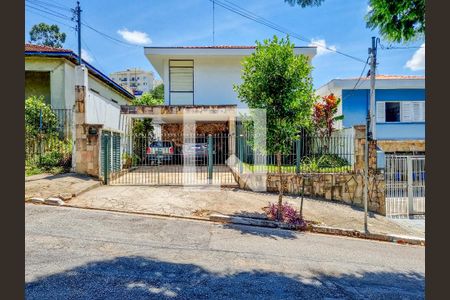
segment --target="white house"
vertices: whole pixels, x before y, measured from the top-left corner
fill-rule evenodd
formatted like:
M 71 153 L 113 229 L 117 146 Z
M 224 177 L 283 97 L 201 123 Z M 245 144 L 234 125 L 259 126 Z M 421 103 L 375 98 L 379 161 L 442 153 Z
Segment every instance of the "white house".
M 238 100 L 237 95 L 233 89 L 233 85 L 241 82 L 242 59 L 254 52 L 255 46 L 185 46 L 183 47 L 145 47 L 144 51 L 146 56 L 162 79 L 165 85 L 165 89 L 164 93 L 166 105 L 236 105 L 240 107 L 246 106 Z M 316 53 L 316 47 L 295 47 L 294 52 L 299 55 L 302 54 L 312 59 Z
M 63 49 L 31 44 L 25 44 L 25 98 L 34 95 L 39 96 L 43 96 L 45 100 L 61 118 L 61 121 L 71 123 L 71 118 L 72 112 L 75 102 L 75 87 L 76 83 L 75 68 L 78 61 L 78 57 L 71 49 Z M 120 106 L 130 104 L 134 96 L 90 64 L 83 60 L 83 63 L 87 69 L 87 81 L 86 122 L 92 124 L 103 124 L 105 130 L 109 130 L 117 132 L 123 132 L 123 123 L 120 119 Z

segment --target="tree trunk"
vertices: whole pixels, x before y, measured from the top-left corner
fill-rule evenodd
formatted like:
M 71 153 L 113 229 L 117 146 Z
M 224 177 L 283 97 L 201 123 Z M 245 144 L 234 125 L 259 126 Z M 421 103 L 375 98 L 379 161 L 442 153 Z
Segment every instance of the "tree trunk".
M 280 178 L 278 188 L 279 191 L 278 200 L 277 220 L 280 221 L 282 220 L 282 204 L 283 190 L 283 186 L 282 179 L 283 181 L 281 166 L 281 152 L 278 152 L 276 158 L 277 156 L 277 162 L 279 178 Z

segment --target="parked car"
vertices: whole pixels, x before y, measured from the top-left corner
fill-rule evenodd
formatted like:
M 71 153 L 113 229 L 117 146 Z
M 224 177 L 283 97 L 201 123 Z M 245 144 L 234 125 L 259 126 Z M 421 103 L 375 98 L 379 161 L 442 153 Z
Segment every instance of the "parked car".
M 170 141 L 152 141 L 154 142 L 150 142 L 149 146 L 147 147 L 146 154 L 147 161 L 151 164 L 171 163 L 173 161 L 174 153 L 174 143 Z
M 183 156 L 184 164 L 195 163 L 199 163 L 206 164 L 208 160 L 208 147 L 207 143 L 186 143 L 184 144 L 183 145 L 182 152 Z

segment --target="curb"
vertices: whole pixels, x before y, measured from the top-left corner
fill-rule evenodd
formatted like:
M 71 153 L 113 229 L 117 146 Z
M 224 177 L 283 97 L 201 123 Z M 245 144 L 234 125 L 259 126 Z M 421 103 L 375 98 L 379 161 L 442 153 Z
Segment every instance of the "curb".
M 358 238 L 403 244 L 418 245 L 425 246 L 425 239 L 416 237 L 389 234 L 367 233 L 358 230 L 338 228 L 327 226 L 311 224 L 307 228 L 305 231 L 324 234 L 344 236 Z M 210 214 L 210 220 L 216 222 L 246 225 L 263 227 L 278 228 L 292 230 L 298 230 L 295 226 L 268 220 L 233 216 L 218 214 Z

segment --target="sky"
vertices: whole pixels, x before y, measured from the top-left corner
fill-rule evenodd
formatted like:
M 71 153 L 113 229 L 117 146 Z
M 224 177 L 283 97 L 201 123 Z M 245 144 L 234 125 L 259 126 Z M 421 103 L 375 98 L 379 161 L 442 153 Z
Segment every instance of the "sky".
M 91 1 L 81 0 L 82 22 L 92 28 L 82 25 L 82 57 L 105 74 L 136 67 L 153 71 L 158 76 L 144 54 L 143 46 L 196 46 L 213 45 L 213 8 L 211 0 L 132 0 L 128 1 L 100 0 Z M 380 37 L 378 31 L 366 28 L 364 17 L 369 8 L 367 0 L 327 0 L 319 7 L 302 8 L 298 6 L 291 6 L 282 0 L 220 0 L 231 2 L 288 30 L 301 37 L 304 41 L 291 37 L 291 41 L 297 46 L 323 45 L 366 61 L 372 36 Z M 275 35 L 282 36 L 286 35 L 225 9 L 215 4 L 215 45 L 251 45 Z M 25 42 L 29 42 L 29 31 L 33 25 L 42 22 L 58 25 L 67 35 L 64 47 L 77 51 L 77 37 L 69 8 L 75 7 L 77 1 L 67 0 L 26 0 L 25 21 Z M 378 49 L 378 74 L 424 75 L 425 61 L 425 41 L 419 40 L 406 45 L 392 44 L 392 46 L 423 47 L 404 49 Z M 365 64 L 318 46 L 318 52 L 312 62 L 314 69 L 312 75 L 316 89 L 334 78 L 359 77 Z M 387 47 L 390 43 L 382 39 L 381 44 Z M 109 35 L 113 40 L 93 30 Z

